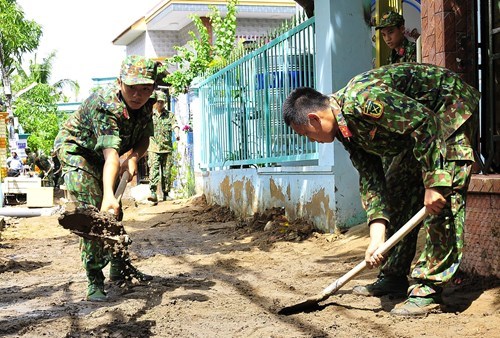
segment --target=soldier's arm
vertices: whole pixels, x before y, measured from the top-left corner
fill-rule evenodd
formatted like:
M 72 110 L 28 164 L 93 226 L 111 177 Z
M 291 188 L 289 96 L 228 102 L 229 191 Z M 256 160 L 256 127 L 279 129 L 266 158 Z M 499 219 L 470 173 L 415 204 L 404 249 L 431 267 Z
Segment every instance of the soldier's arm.
M 109 210 L 113 210 L 114 214 L 118 216 L 119 210 L 119 204 L 114 195 L 114 188 L 118 175 L 119 167 L 120 169 L 119 156 L 117 150 L 112 148 L 107 148 L 103 150 L 103 154 L 105 159 L 103 170 L 103 200 L 101 206 L 101 211 L 105 212 Z

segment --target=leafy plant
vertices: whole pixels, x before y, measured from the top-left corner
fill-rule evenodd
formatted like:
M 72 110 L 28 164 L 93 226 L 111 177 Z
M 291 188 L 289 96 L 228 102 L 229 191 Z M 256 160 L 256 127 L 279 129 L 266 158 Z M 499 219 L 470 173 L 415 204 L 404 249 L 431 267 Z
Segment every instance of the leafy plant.
M 24 53 L 32 52 L 38 48 L 39 42 L 42 32 L 40 25 L 33 21 L 24 19 L 24 13 L 14 0 L 0 0 L 0 74 L 2 78 L 3 90 L 7 103 L 7 108 L 10 109 L 11 102 L 10 77 L 14 70 L 15 62 L 21 62 Z
M 189 87 L 197 77 L 205 75 L 210 68 L 216 67 L 225 62 L 229 57 L 234 48 L 236 25 L 236 16 L 238 0 L 229 0 L 227 3 L 227 13 L 224 19 L 216 6 L 209 6 L 210 12 L 208 16 L 213 29 L 215 40 L 213 46 L 210 42 L 210 34 L 202 19 L 196 15 L 190 16 L 199 34 L 196 34 L 190 30 L 189 34 L 193 40 L 188 41 L 187 46 L 174 46 L 177 54 L 166 60 L 165 68 L 172 67 L 177 68 L 166 76 L 165 81 L 170 84 L 172 95 L 176 96 L 182 93 L 186 93 Z
M 56 53 L 53 52 L 40 63 L 36 63 L 36 58 L 30 62 L 28 71 L 25 71 L 18 63 L 16 66 L 17 71 L 13 77 L 13 89 L 17 94 L 13 102 L 15 106 L 14 115 L 18 117 L 20 124 L 26 133 L 31 134 L 28 138 L 28 146 L 34 151 L 41 150 L 46 154 L 50 153 L 54 140 L 57 135 L 61 123 L 68 116 L 59 114 L 56 103 L 65 100 L 62 90 L 63 86 L 68 86 L 76 92 L 78 91 L 79 87 L 77 82 L 71 80 L 65 79 L 57 81 L 53 84 L 49 84 L 49 80 L 51 76 L 52 63 Z

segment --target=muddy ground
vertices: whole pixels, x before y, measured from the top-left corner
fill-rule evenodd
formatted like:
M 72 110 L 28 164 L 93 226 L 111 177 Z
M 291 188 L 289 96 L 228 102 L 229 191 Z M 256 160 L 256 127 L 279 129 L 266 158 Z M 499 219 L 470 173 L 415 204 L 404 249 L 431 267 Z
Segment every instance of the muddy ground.
M 391 316 L 389 312 L 402 299 L 364 297 L 351 294 L 352 286 L 373 281 L 376 274 L 373 270 L 364 272 L 311 311 L 286 316 L 278 314 L 279 310 L 314 296 L 361 261 L 368 239 L 367 227 L 362 224 L 343 234 L 323 234 L 315 232 L 304 222 L 289 223 L 276 209 L 245 222 L 234 219 L 227 209 L 216 206 L 208 206 L 203 197 L 161 202 L 157 206 L 129 203 L 125 210 L 124 224 L 133 239 L 130 249 L 135 265 L 145 272 L 155 276 L 153 281 L 141 284 L 119 286 L 106 281 L 109 298 L 108 303 L 92 303 L 85 300 L 86 278 L 79 258 L 78 237 L 57 224 L 58 215 L 24 218 L 5 218 L 6 226 L 1 233 L 0 248 L 0 336 L 5 337 L 457 337 L 500 337 L 500 289 L 496 283 L 463 275 L 445 289 L 446 308 L 422 318 L 404 318 Z

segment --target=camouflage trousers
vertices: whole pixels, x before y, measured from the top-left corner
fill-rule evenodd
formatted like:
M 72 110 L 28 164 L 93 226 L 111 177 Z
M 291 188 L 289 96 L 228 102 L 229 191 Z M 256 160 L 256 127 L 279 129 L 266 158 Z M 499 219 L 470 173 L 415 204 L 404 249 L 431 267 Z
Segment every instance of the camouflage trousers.
M 102 201 L 103 194 L 102 189 L 102 182 L 98 179 L 86 171 L 76 168 L 69 171 L 64 174 L 64 183 L 71 197 L 79 206 L 92 205 L 100 208 Z M 119 253 L 119 257 L 113 254 L 110 249 L 106 248 L 103 242 L 99 240 L 92 240 L 84 238 L 80 238 L 80 246 L 82 263 L 87 272 L 98 271 L 102 270 L 110 261 L 115 259 L 122 260 L 128 256 L 128 252 Z M 122 218 L 120 213 L 118 219 Z
M 449 282 L 457 271 L 462 258 L 464 232 L 466 197 L 473 161 L 469 160 L 448 160 L 442 159 L 442 168 L 452 173 L 452 187 L 441 190 L 443 194 L 448 194 L 446 205 L 440 215 L 431 215 L 391 249 L 385 262 L 381 267 L 379 277 L 386 276 L 402 277 L 407 276 L 410 272 L 411 265 L 415 257 L 418 234 L 422 226 L 426 236 L 424 246 L 411 272 L 411 276 L 416 282 L 408 289 L 409 296 L 417 296 L 422 297 L 441 292 L 443 283 Z M 386 230 L 386 239 L 391 236 L 423 207 L 423 203 L 425 191 L 422 180 L 422 173 L 420 165 L 410 150 L 395 157 L 386 172 L 386 185 L 388 193 L 388 208 L 391 221 Z M 473 133 L 471 128 L 472 124 L 468 124 L 460 129 L 454 137 L 461 138 L 465 132 L 470 141 Z
M 161 189 L 165 197 L 167 196 L 171 188 L 171 170 L 173 163 L 172 156 L 172 152 L 164 153 L 148 152 L 148 164 L 150 169 L 149 174 L 149 186 L 151 190 L 156 192 L 159 183 L 161 183 Z

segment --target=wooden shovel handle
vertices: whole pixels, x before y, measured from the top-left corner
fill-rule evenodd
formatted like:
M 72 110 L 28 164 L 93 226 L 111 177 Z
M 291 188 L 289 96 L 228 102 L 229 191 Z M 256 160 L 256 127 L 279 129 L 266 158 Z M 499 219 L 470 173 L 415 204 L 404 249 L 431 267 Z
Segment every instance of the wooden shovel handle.
M 388 239 L 376 250 L 374 254 L 385 254 L 395 245 L 410 232 L 429 215 L 425 207 L 424 207 L 416 214 L 404 225 Z M 361 272 L 366 268 L 366 263 L 364 260 L 344 275 L 335 281 L 324 289 L 321 294 L 321 298 L 325 299 L 329 296 L 333 294 L 349 281 Z
M 120 201 L 122 197 L 128 182 L 129 178 L 130 175 L 128 171 L 125 171 L 122 175 L 122 176 L 119 183 L 114 195 L 118 202 Z

